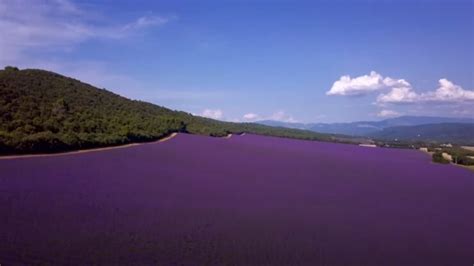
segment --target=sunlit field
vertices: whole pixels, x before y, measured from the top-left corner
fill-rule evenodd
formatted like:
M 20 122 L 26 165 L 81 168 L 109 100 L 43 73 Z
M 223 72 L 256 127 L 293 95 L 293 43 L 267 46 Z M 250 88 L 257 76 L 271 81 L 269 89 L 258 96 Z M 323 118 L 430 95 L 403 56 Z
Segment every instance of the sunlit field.
M 2 265 L 63 264 L 89 265 L 93 264 L 222 265 L 469 265 L 474 261 L 474 208 L 474 180 L 472 172 L 460 167 L 432 163 L 430 157 L 419 151 L 362 147 L 355 145 L 316 142 L 250 135 L 216 138 L 179 133 L 175 138 L 159 143 L 144 144 L 124 148 L 76 154 L 0 160 L 0 261 Z

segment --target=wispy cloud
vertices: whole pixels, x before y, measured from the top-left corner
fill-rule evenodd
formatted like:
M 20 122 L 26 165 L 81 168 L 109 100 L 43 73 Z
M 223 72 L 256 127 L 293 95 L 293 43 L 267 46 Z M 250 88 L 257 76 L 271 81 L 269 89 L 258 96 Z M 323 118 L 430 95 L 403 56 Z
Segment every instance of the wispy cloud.
M 292 123 L 299 122 L 294 117 L 288 114 L 284 111 L 281 110 L 274 113 L 270 116 L 270 119 L 273 120 L 284 122 L 288 122 Z
M 401 114 L 397 112 L 392 110 L 382 110 L 376 114 L 378 115 L 376 116 L 381 117 L 393 117 L 398 116 Z
M 1 0 L 0 5 L 0 31 L 3 35 L 0 39 L 0 65 L 25 63 L 33 52 L 44 52 L 61 49 L 65 50 L 70 49 L 83 42 L 93 39 L 110 39 L 125 38 L 140 30 L 150 27 L 155 27 L 163 25 L 169 22 L 170 18 L 158 16 L 142 16 L 131 22 L 117 23 L 95 20 L 89 16 L 88 10 L 84 10 L 73 2 L 68 0 Z
M 159 26 L 163 25 L 167 23 L 171 20 L 177 18 L 175 17 L 171 17 L 165 18 L 167 17 L 153 16 L 142 16 L 135 21 L 124 26 L 123 29 L 124 31 L 142 29 L 148 27 L 155 26 Z
M 258 114 L 252 113 L 246 113 L 248 114 L 244 114 L 242 118 L 243 118 L 243 121 L 250 122 L 261 120 L 261 118 Z
M 299 122 L 293 116 L 288 114 L 284 111 L 283 110 L 279 110 L 270 115 L 265 116 L 254 113 L 247 113 L 243 115 L 242 120 L 246 122 L 252 122 L 264 120 L 273 120 L 283 122 L 288 122 L 292 123 Z

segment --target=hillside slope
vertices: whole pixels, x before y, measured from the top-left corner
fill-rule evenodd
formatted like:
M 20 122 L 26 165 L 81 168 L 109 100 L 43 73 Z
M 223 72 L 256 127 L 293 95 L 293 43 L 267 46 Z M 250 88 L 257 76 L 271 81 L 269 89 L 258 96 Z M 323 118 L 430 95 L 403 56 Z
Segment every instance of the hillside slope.
M 0 154 L 52 152 L 117 145 L 133 142 L 150 141 L 160 138 L 173 132 L 183 132 L 214 136 L 224 136 L 230 133 L 248 132 L 257 134 L 317 140 L 334 140 L 330 135 L 292 129 L 275 128 L 256 124 L 223 122 L 196 116 L 183 112 L 175 111 L 149 103 L 127 99 L 104 89 L 99 89 L 83 82 L 54 73 L 41 70 L 21 70 L 11 67 L 0 70 Z

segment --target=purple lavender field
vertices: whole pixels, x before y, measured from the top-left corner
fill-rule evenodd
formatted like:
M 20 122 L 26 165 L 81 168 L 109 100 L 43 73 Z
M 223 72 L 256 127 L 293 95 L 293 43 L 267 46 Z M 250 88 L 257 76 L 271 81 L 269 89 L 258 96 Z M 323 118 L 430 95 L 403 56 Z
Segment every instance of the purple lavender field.
M 431 163 L 431 157 L 418 151 L 360 147 L 351 145 L 303 141 L 251 135 L 235 136 L 229 139 L 180 134 L 169 141 L 98 152 L 62 156 L 0 160 L 0 265 L 62 264 L 207 265 L 472 265 L 474 258 L 474 174 L 463 168 Z

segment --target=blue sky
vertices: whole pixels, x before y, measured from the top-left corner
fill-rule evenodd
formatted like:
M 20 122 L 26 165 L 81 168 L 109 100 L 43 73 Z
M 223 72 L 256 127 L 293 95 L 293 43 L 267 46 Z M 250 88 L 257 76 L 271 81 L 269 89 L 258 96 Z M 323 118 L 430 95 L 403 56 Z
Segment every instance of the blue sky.
M 21 68 L 40 68 L 52 70 L 110 90 L 130 98 L 148 101 L 171 108 L 231 121 L 252 121 L 262 119 L 307 122 L 333 122 L 382 119 L 399 115 L 433 115 L 474 117 L 474 1 L 469 1 L 212 1 L 124 1 L 44 0 L 1 0 L 0 5 L 0 66 L 15 65 Z

